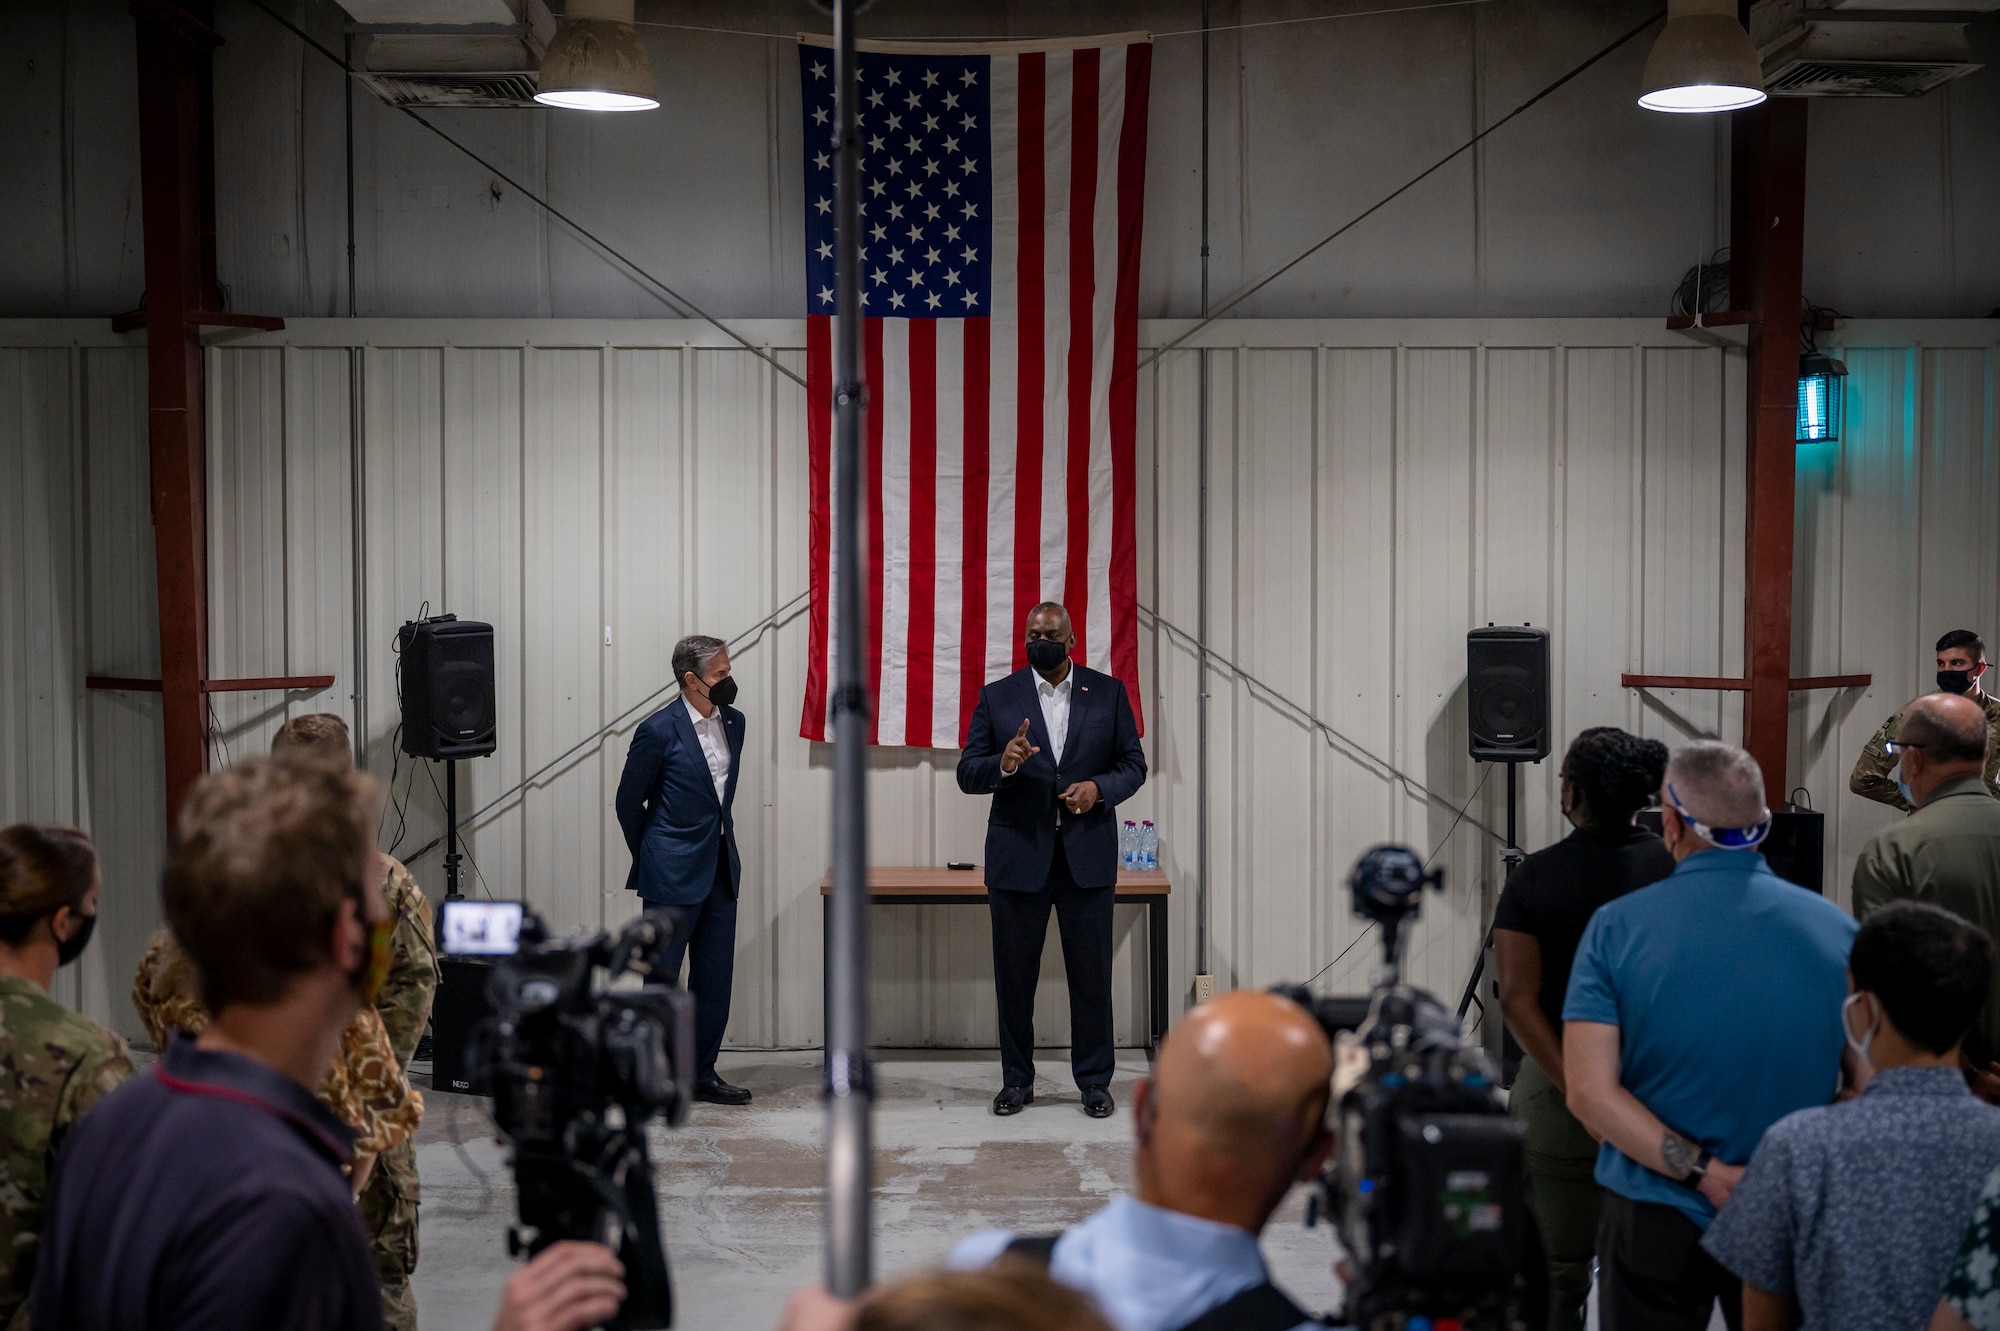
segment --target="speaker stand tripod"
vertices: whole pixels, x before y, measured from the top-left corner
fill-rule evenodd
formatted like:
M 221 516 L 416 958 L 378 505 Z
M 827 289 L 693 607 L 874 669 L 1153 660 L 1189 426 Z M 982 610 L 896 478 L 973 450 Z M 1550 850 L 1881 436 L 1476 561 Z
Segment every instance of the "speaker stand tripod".
M 1525 857 L 1525 852 L 1519 848 L 1517 836 L 1517 762 L 1508 761 L 1506 765 L 1506 836 L 1502 857 L 1505 868 L 1502 884 Z M 1493 945 L 1492 930 L 1490 925 L 1457 1009 L 1458 1018 L 1462 1021 L 1476 997 L 1476 987 L 1483 973 L 1486 953 Z
M 460 888 L 460 869 L 462 857 L 459 852 L 456 771 L 456 759 L 446 759 L 446 853 L 444 860 L 447 890 L 445 899 L 449 901 L 462 899 Z M 1511 805 L 1510 801 L 1510 829 L 1511 825 Z

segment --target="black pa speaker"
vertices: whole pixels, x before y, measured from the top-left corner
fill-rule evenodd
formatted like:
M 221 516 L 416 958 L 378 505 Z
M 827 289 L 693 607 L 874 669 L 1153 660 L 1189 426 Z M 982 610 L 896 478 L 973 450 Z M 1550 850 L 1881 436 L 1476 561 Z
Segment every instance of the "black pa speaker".
M 413 756 L 434 759 L 457 759 L 490 755 L 495 751 L 497 714 L 494 683 L 494 642 L 492 625 L 445 615 L 403 624 L 397 635 L 403 751 Z
M 491 1095 L 490 1079 L 483 1075 L 476 1075 L 467 1056 L 470 1036 L 480 1022 L 491 1014 L 486 987 L 494 966 L 490 959 L 447 955 L 438 958 L 441 972 L 433 1009 L 433 1089 L 469 1094 Z
M 1467 692 L 1469 708 L 1469 750 L 1474 759 L 1495 762 L 1539 762 L 1552 751 L 1549 724 L 1549 636 L 1547 630 L 1525 626 L 1490 626 L 1467 633 Z

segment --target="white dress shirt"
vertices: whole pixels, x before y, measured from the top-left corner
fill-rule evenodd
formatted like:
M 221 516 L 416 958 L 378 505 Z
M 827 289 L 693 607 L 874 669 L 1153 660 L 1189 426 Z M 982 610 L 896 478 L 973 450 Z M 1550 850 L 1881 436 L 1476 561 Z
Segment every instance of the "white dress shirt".
M 1073 667 L 1058 684 L 1052 685 L 1037 672 L 1035 679 L 1035 686 L 1049 739 L 1052 759 L 1060 767 L 1066 741 L 1075 671 Z
M 710 771 L 719 805 L 724 802 L 727 783 L 731 768 L 731 760 L 721 707 L 716 708 L 708 717 L 703 717 L 690 705 L 688 710 Z

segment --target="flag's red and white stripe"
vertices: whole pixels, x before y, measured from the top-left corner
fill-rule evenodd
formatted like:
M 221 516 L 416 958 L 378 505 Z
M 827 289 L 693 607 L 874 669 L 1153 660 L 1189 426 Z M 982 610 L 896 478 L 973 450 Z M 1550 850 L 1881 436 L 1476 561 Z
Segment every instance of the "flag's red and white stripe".
M 959 747 L 982 684 L 1024 666 L 1023 622 L 1034 603 L 1055 599 L 1071 609 L 1081 661 L 1124 680 L 1139 714 L 1136 602 L 1136 313 L 1150 44 L 1121 39 L 1048 51 L 996 48 L 991 56 L 993 262 L 990 312 L 981 319 L 864 319 L 864 369 L 870 398 L 863 461 L 866 499 L 867 680 L 876 704 L 870 739 L 878 744 Z M 810 315 L 808 330 L 812 611 L 802 736 L 826 740 L 838 617 L 833 588 L 832 316 Z

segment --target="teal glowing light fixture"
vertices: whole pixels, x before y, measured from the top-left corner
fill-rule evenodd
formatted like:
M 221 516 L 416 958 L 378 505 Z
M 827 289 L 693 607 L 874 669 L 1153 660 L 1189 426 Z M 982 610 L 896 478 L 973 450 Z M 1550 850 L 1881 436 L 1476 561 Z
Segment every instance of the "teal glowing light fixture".
M 1817 443 L 1837 443 L 1840 438 L 1844 381 L 1848 372 L 1843 362 L 1814 350 L 1800 356 L 1795 440 L 1797 444 Z

